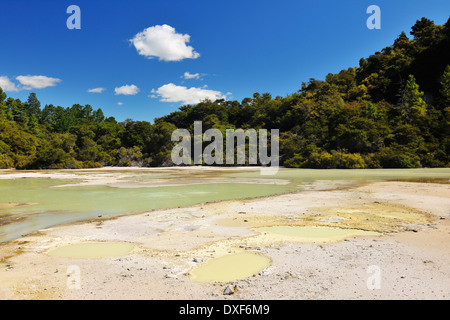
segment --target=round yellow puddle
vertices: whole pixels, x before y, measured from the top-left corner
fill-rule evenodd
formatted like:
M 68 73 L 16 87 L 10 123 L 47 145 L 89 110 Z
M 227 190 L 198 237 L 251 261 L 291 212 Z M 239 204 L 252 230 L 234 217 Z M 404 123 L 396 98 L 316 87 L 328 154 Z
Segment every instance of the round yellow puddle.
M 349 229 L 328 227 L 310 226 L 272 226 L 270 227 L 264 227 L 254 228 L 254 230 L 275 241 L 279 240 L 284 241 L 292 241 L 310 243 L 318 243 L 316 242 L 325 243 L 343 240 L 346 238 L 360 236 L 376 236 L 381 234 L 377 232 L 366 231 L 357 229 Z
M 83 242 L 85 243 L 80 243 L 68 245 L 57 248 L 51 250 L 46 254 L 53 256 L 68 258 L 82 258 L 86 259 L 101 258 L 105 258 L 125 255 L 132 251 L 134 247 L 134 244 L 123 242 Z
M 205 264 L 194 269 L 190 272 L 192 280 L 199 282 L 226 282 L 245 279 L 253 275 L 270 266 L 271 260 L 267 257 L 260 254 L 246 252 L 240 253 L 232 254 L 210 259 Z

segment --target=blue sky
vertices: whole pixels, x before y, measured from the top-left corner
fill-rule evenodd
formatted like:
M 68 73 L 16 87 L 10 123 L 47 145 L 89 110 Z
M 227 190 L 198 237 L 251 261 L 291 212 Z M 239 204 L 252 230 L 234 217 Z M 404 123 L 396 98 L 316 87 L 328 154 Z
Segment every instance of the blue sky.
M 291 0 L 238 0 L 190 0 L 168 1 L 134 0 L 123 1 L 111 0 L 80 0 L 62 1 L 0 0 L 0 83 L 8 87 L 7 96 L 26 100 L 30 92 L 35 92 L 42 105 L 51 104 L 67 107 L 77 103 L 103 109 L 106 116 L 113 116 L 120 122 L 127 118 L 150 121 L 176 110 L 182 105 L 203 97 L 222 97 L 240 101 L 256 92 L 268 92 L 275 96 L 285 96 L 299 90 L 302 82 L 307 82 L 311 78 L 323 79 L 327 73 L 334 73 L 349 67 L 358 66 L 359 60 L 391 44 L 402 31 L 409 33 L 411 26 L 423 16 L 443 25 L 450 16 L 450 4 L 449 0 L 409 1 L 323 0 L 313 1 Z M 370 15 L 366 13 L 367 7 L 373 4 L 381 8 L 381 30 L 367 29 L 366 22 Z M 65 24 L 70 15 L 66 11 L 70 5 L 77 5 L 81 10 L 81 30 L 69 30 Z

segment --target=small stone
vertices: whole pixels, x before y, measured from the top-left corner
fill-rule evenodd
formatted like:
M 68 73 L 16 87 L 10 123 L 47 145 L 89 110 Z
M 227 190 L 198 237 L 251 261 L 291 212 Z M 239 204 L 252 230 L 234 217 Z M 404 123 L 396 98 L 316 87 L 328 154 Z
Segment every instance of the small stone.
M 230 285 L 226 285 L 228 286 L 224 289 L 223 294 L 224 295 L 231 295 L 235 293 L 233 292 L 235 292 L 233 287 Z

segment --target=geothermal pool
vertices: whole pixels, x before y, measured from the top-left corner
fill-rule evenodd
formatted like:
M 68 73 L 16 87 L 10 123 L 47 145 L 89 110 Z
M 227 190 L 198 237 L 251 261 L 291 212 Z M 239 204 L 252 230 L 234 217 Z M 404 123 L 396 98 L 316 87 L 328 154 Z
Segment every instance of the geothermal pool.
M 271 260 L 267 257 L 260 254 L 248 252 L 239 253 L 226 255 L 208 260 L 206 263 L 194 269 L 190 272 L 192 280 L 200 282 L 226 282 L 245 279 L 257 273 L 270 266 Z
M 134 247 L 134 244 L 125 242 L 82 242 L 58 247 L 47 252 L 48 255 L 53 256 L 67 258 L 89 259 L 102 258 L 107 258 L 126 255 L 132 251 Z
M 366 181 L 395 180 L 417 180 L 424 179 L 444 183 L 450 181 L 450 168 L 428 169 L 380 169 L 344 170 L 279 169 L 278 174 L 271 176 L 261 175 L 259 169 L 203 168 L 199 169 L 179 168 L 164 169 L 156 168 L 141 168 L 123 169 L 106 168 L 91 170 L 52 170 L 30 171 L 0 170 L 0 242 L 10 241 L 37 230 L 64 223 L 83 220 L 102 216 L 146 212 L 156 209 L 160 209 L 190 206 L 207 202 L 261 197 L 292 192 L 315 190 L 325 190 L 353 186 Z

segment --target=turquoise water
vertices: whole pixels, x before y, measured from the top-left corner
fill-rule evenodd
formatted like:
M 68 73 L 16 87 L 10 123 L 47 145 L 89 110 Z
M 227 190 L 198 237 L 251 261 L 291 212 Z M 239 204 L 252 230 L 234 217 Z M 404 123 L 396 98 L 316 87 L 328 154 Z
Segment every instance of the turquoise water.
M 293 190 L 292 186 L 286 185 L 260 185 L 239 183 L 216 183 L 144 188 L 140 187 L 120 188 L 99 185 L 95 186 L 85 186 L 53 187 L 74 182 L 41 178 L 24 178 L 14 180 L 0 180 L 0 203 L 32 203 L 32 204 L 0 209 L 0 221 L 9 221 L 13 218 L 19 218 L 19 221 L 5 224 L 0 227 L 0 241 L 3 242 L 15 239 L 30 232 L 58 224 L 106 215 L 143 212 L 156 209 L 189 206 L 210 201 L 228 200 L 241 198 L 256 197 L 285 193 Z
M 89 171 L 60 171 L 88 178 L 94 175 L 117 176 L 117 181 L 109 185 L 86 185 L 62 186 L 68 184 L 76 184 L 83 181 L 76 179 L 24 178 L 8 179 L 0 179 L 0 203 L 15 203 L 28 204 L 0 209 L 0 242 L 13 240 L 33 231 L 63 223 L 106 215 L 133 213 L 143 212 L 158 209 L 189 206 L 206 202 L 259 197 L 307 189 L 309 183 L 320 180 L 333 188 L 336 181 L 358 181 L 426 179 L 450 179 L 450 167 L 441 169 L 388 169 L 340 170 L 280 169 L 275 176 L 261 176 L 259 170 L 254 171 L 232 172 L 225 170 L 200 171 L 169 169 L 162 171 L 152 172 L 147 169 L 142 169 L 119 171 L 109 170 Z M 57 171 L 44 171 L 39 174 L 57 173 Z M 267 184 L 258 184 L 256 180 L 267 182 Z M 167 182 L 169 185 L 160 186 L 161 182 Z M 9 174 L 2 171 L 2 178 Z M 227 183 L 217 183 L 213 180 L 222 182 L 227 179 Z M 171 185 L 169 184 L 183 183 L 185 185 Z
M 346 180 L 367 181 L 396 180 L 433 179 L 450 179 L 450 168 L 434 168 L 412 169 L 292 169 L 280 168 L 276 174 L 267 176 L 261 175 L 259 171 L 232 173 L 225 175 L 229 177 L 244 178 L 288 179 L 292 182 L 303 183 L 321 180 Z

